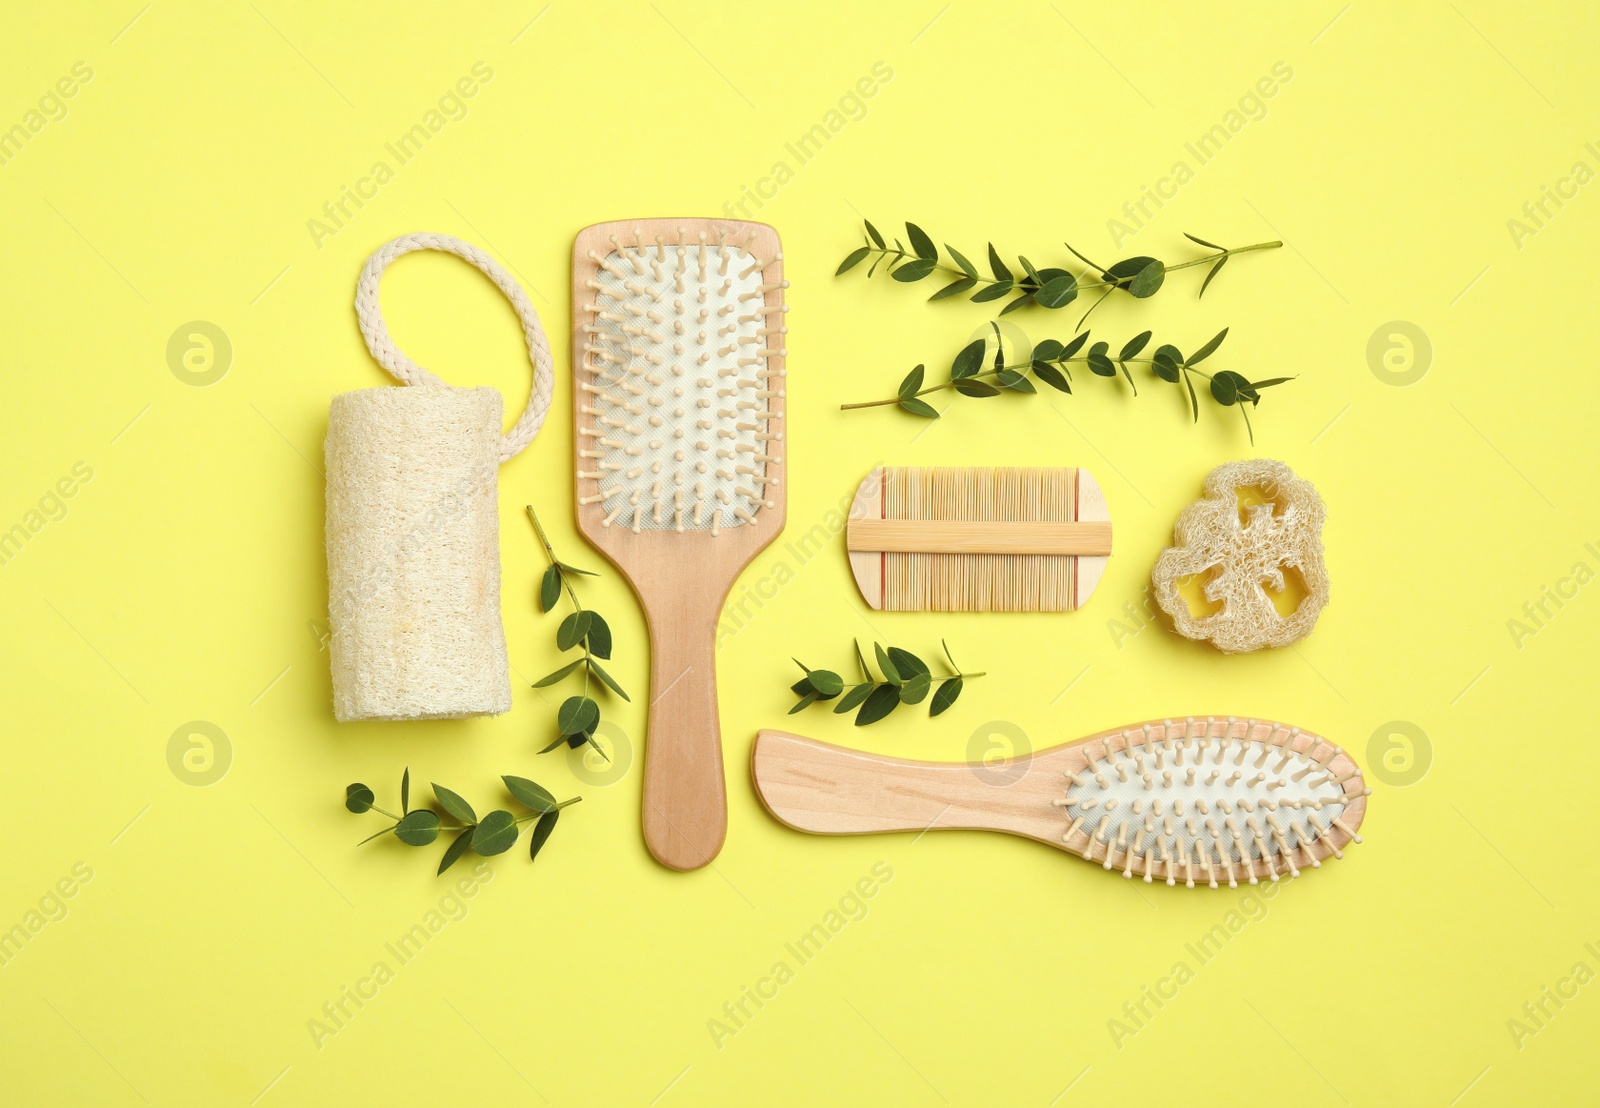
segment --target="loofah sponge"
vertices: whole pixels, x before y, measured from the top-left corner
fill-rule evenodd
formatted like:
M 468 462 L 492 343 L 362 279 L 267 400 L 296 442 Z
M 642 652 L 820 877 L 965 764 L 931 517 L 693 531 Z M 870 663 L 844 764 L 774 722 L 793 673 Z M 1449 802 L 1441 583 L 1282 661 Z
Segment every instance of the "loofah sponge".
M 339 721 L 453 718 L 506 712 L 512 704 L 500 607 L 497 476 L 501 439 L 502 398 L 494 388 L 374 388 L 335 396 L 330 409 L 326 451 L 330 642 L 335 714 Z
M 329 579 L 330 648 L 335 714 L 339 721 L 440 719 L 503 713 L 512 706 L 505 638 L 500 616 L 497 467 L 523 450 L 539 432 L 553 393 L 553 361 L 537 314 L 518 283 L 488 255 L 457 238 L 423 233 L 403 236 L 383 245 L 367 260 L 358 283 L 356 305 L 359 324 L 373 358 L 407 387 L 371 389 L 337 395 L 331 404 L 326 445 L 326 544 Z M 419 249 L 456 254 L 482 271 L 506 294 L 521 321 L 535 375 L 527 407 L 509 432 L 501 435 L 502 399 L 492 388 L 453 388 L 403 354 L 389 335 L 378 300 L 379 278 L 393 260 Z
M 1328 599 L 1329 587 L 1321 535 L 1326 510 L 1315 488 L 1279 461 L 1260 459 L 1219 465 L 1206 477 L 1203 498 L 1184 508 L 1174 528 L 1175 544 L 1163 552 L 1151 573 L 1157 601 L 1181 634 L 1191 639 L 1208 640 L 1225 653 L 1238 653 L 1288 645 L 1309 634 Z M 1306 592 L 1293 614 L 1282 616 L 1263 586 L 1283 591 L 1285 567 L 1299 573 Z M 1222 608 L 1209 616 L 1196 617 L 1179 591 L 1179 580 L 1204 573 L 1203 596 Z M 1255 488 L 1264 493 L 1267 502 L 1248 505 L 1248 520 L 1242 520 L 1237 490 Z

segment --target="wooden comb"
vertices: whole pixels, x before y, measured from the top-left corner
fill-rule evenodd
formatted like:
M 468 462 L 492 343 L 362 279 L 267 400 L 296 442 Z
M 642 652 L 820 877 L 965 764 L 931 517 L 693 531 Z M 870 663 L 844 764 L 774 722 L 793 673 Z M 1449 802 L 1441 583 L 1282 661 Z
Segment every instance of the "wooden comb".
M 718 854 L 726 834 L 726 805 L 715 681 L 715 627 L 724 600 L 739 571 L 782 530 L 785 514 L 783 429 L 785 391 L 782 257 L 775 229 L 759 223 L 683 218 L 602 223 L 580 231 L 574 244 L 572 288 L 577 521 L 579 530 L 626 576 L 640 600 L 651 638 L 651 697 L 644 765 L 642 824 L 647 847 L 661 864 L 680 871 L 703 866 Z
M 1111 550 L 1111 525 L 1104 497 L 1089 471 L 1076 468 L 918 468 L 878 467 L 861 483 L 849 514 L 846 537 L 851 569 L 862 595 L 873 609 L 896 611 L 1068 611 L 1080 608 L 1098 585 Z
M 752 774 L 757 792 L 772 816 L 793 829 L 821 835 L 964 828 L 992 830 L 1030 838 L 1145 881 L 1236 887 L 1241 876 L 1251 885 L 1316 868 L 1357 842 L 1369 792 L 1354 761 L 1333 743 L 1307 731 L 1268 721 L 1190 717 L 1183 721 L 1150 721 L 996 763 L 973 764 L 912 761 L 855 751 L 771 729 L 759 732 L 752 754 Z

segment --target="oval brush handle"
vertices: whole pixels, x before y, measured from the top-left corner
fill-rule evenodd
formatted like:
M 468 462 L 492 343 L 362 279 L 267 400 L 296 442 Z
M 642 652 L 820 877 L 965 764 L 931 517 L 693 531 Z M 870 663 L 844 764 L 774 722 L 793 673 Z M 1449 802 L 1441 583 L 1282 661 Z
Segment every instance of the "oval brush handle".
M 1038 803 L 1029 795 L 1016 797 L 967 763 L 935 763 L 888 757 L 840 747 L 780 731 L 764 730 L 758 734 L 752 757 L 752 777 L 763 803 L 778 820 L 794 829 L 819 834 L 850 834 L 932 829 L 986 829 L 1030 833 L 1015 825 L 1010 808 L 1019 800 L 1027 816 Z
M 677 871 L 704 867 L 718 854 L 726 836 L 727 809 L 715 677 L 715 621 L 721 602 L 692 587 L 676 591 L 664 590 L 645 607 L 650 619 L 652 664 L 642 803 L 642 828 L 647 847 L 659 863 Z

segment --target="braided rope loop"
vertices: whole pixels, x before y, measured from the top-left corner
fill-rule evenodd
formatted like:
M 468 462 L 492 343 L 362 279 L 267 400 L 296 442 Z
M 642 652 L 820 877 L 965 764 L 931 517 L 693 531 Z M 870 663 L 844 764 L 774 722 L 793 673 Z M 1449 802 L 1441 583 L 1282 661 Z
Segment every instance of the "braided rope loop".
M 527 405 L 515 424 L 503 436 L 499 460 L 503 463 L 522 451 L 536 436 L 545 420 L 553 395 L 553 366 L 549 347 L 536 310 L 517 281 L 486 253 L 465 241 L 444 234 L 416 233 L 398 237 L 376 250 L 364 265 L 358 283 L 355 305 L 361 330 L 374 359 L 404 385 L 442 386 L 447 383 L 400 351 L 390 335 L 379 305 L 379 283 L 383 272 L 395 259 L 417 250 L 433 250 L 457 255 L 483 272 L 509 299 L 521 322 L 535 374 Z

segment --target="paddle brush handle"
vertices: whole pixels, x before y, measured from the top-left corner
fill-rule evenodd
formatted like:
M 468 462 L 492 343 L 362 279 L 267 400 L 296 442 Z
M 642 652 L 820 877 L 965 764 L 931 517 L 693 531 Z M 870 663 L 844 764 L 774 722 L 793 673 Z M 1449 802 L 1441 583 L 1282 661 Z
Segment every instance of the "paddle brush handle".
M 647 848 L 661 864 L 677 871 L 701 868 L 717 855 L 726 837 L 727 809 L 715 677 L 715 620 L 721 601 L 700 589 L 684 589 L 675 594 L 667 592 L 647 606 L 651 632 L 651 698 L 644 763 L 642 823 Z

